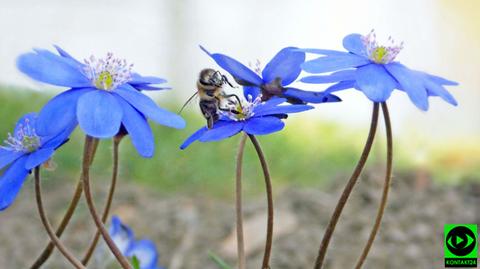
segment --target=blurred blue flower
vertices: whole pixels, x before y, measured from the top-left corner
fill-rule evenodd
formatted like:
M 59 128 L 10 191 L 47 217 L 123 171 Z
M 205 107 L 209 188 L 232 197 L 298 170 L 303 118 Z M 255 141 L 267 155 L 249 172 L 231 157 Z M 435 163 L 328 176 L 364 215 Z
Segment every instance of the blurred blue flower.
M 175 128 L 184 128 L 186 122 L 178 115 L 158 107 L 152 99 L 142 93 L 138 89 L 147 90 L 162 89 L 150 85 L 166 82 L 162 79 L 154 77 L 145 77 L 131 72 L 132 65 L 128 65 L 125 60 L 115 59 L 110 52 L 105 59 L 98 59 L 92 56 L 82 64 L 63 50 L 57 47 L 58 55 L 46 50 L 37 49 L 33 52 L 21 55 L 17 60 L 17 65 L 20 70 L 32 78 L 49 84 L 70 87 L 70 89 L 56 96 L 46 104 L 39 114 L 37 125 L 37 134 L 42 135 L 49 135 L 53 133 L 57 133 L 73 123 L 78 123 L 85 133 L 95 138 L 109 138 L 118 134 L 120 130 L 125 131 L 129 134 L 135 147 L 142 157 L 153 157 L 154 147 L 153 135 L 146 119 L 150 119 L 160 124 Z
M 111 224 L 110 228 L 109 233 L 116 245 L 124 256 L 131 258 L 135 257 L 139 260 L 141 269 L 164 269 L 164 267 L 159 267 L 157 266 L 159 255 L 155 245 L 151 240 L 135 240 L 133 231 L 127 225 L 123 224 L 118 216 L 113 216 L 111 220 Z
M 438 96 L 449 103 L 456 106 L 457 102 L 454 98 L 443 86 L 448 85 L 458 85 L 458 83 L 436 76 L 410 69 L 394 60 L 403 47 L 403 43 L 396 45 L 393 40 L 389 38 L 390 46 L 382 46 L 377 43 L 375 34 L 372 30 L 368 35 L 352 34 L 346 36 L 343 40 L 343 45 L 347 52 L 319 49 L 303 49 L 299 51 L 326 55 L 322 57 L 302 63 L 302 70 L 311 73 L 321 73 L 334 72 L 328 75 L 303 77 L 301 81 L 307 83 L 335 83 L 324 92 L 329 93 L 352 88 L 360 90 L 373 102 L 383 102 L 387 100 L 394 89 L 398 89 L 406 93 L 415 105 L 422 110 L 429 110 L 428 96 Z
M 285 124 L 281 119 L 286 117 L 288 113 L 296 113 L 312 109 L 314 107 L 307 105 L 280 105 L 287 100 L 283 98 L 272 98 L 265 102 L 261 102 L 263 96 L 259 95 L 253 100 L 252 96 L 250 95 L 247 103 L 237 107 L 239 113 L 226 112 L 222 111 L 220 113 L 221 115 L 220 120 L 215 123 L 211 129 L 206 126 L 199 129 L 184 141 L 179 149 L 185 149 L 192 143 L 197 140 L 201 142 L 218 141 L 232 136 L 242 131 L 248 134 L 255 135 L 264 135 L 276 132 L 282 130 Z
M 288 47 L 281 50 L 270 60 L 262 71 L 257 65 L 255 72 L 236 60 L 226 55 L 217 53 L 211 53 L 201 46 L 199 47 L 217 62 L 217 64 L 231 74 L 239 85 L 244 86 L 244 94 L 246 99 L 250 94 L 254 99 L 260 94 L 262 94 L 264 102 L 274 96 L 278 97 L 285 98 L 291 103 L 295 104 L 312 103 L 337 102 L 341 100 L 337 96 L 320 92 L 307 91 L 288 86 L 296 80 L 301 72 L 301 65 L 305 60 L 305 53 L 299 51 L 294 47 Z
M 12 204 L 20 190 L 25 180 L 32 169 L 49 161 L 55 150 L 68 140 L 69 136 L 75 127 L 71 125 L 60 132 L 59 134 L 51 136 L 38 136 L 35 129 L 35 124 L 37 116 L 35 112 L 24 115 L 17 123 L 13 135 L 9 133 L 4 146 L 0 146 L 0 170 L 6 168 L 3 174 L 0 178 L 0 210 L 4 210 Z

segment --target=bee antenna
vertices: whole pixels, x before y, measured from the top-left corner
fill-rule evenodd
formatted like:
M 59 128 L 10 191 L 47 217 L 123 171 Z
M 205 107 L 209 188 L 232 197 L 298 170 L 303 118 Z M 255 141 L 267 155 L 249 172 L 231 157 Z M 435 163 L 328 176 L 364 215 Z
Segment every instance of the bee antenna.
M 196 91 L 192 96 L 188 98 L 188 99 L 184 104 L 178 113 L 178 114 L 182 114 L 181 113 L 183 110 L 188 104 L 198 93 L 198 91 Z

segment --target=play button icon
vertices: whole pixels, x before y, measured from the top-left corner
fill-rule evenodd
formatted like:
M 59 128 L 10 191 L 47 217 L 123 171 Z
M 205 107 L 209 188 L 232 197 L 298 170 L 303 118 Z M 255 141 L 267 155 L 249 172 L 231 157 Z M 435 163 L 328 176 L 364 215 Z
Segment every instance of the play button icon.
M 447 242 L 446 246 L 450 252 L 457 256 L 463 256 L 467 255 L 472 252 L 476 245 L 475 234 L 469 229 L 463 226 L 458 226 L 451 230 L 447 235 Z

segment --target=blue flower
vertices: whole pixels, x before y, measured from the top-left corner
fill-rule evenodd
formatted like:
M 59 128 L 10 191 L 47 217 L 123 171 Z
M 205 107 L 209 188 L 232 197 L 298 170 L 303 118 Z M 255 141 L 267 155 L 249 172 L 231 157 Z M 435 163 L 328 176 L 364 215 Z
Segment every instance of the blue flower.
M 139 260 L 141 269 L 165 269 L 162 267 L 157 266 L 159 255 L 155 245 L 151 240 L 135 240 L 133 231 L 127 225 L 123 224 L 118 216 L 113 216 L 111 222 L 109 233 L 113 240 L 116 245 L 124 256 L 131 258 L 135 257 Z
M 334 72 L 328 75 L 303 77 L 301 81 L 307 83 L 337 83 L 326 89 L 327 93 L 353 88 L 360 90 L 373 102 L 385 102 L 390 96 L 393 90 L 396 89 L 406 92 L 412 102 L 422 110 L 429 110 L 428 96 L 438 96 L 447 102 L 456 106 L 457 102 L 454 98 L 443 86 L 448 85 L 458 85 L 457 83 L 440 77 L 411 69 L 394 60 L 403 47 L 403 43 L 396 45 L 389 37 L 390 46 L 378 45 L 374 31 L 367 35 L 351 34 L 346 36 L 343 40 L 343 46 L 348 52 L 318 49 L 304 49 L 300 51 L 326 55 L 322 57 L 302 63 L 302 70 L 311 73 L 319 73 Z
M 25 180 L 32 169 L 45 163 L 51 158 L 57 148 L 67 141 L 69 136 L 73 130 L 75 126 L 70 126 L 60 132 L 59 134 L 51 136 L 38 136 L 34 128 L 37 116 L 34 112 L 24 115 L 17 123 L 13 135 L 9 133 L 4 146 L 0 146 L 0 170 L 6 168 L 3 174 L 0 178 L 0 210 L 4 210 L 12 204 L 20 190 Z
M 291 103 L 295 104 L 312 103 L 337 102 L 341 100 L 337 96 L 320 92 L 305 91 L 292 87 L 287 87 L 296 80 L 301 72 L 301 65 L 305 60 L 305 53 L 297 50 L 297 48 L 289 47 L 280 50 L 266 66 L 262 72 L 258 66 L 255 72 L 236 60 L 226 55 L 217 53 L 211 53 L 201 46 L 199 47 L 217 62 L 216 63 L 232 75 L 238 84 L 244 86 L 245 99 L 250 95 L 255 98 L 261 93 L 263 97 L 263 101 L 267 100 L 274 96 L 285 98 Z M 261 77 L 257 74 L 261 73 Z
M 237 107 L 239 114 L 221 111 L 221 119 L 215 123 L 211 129 L 206 126 L 199 129 L 184 141 L 179 149 L 185 149 L 192 143 L 198 140 L 201 142 L 218 141 L 232 136 L 242 131 L 251 135 L 264 135 L 276 132 L 282 130 L 285 124 L 281 119 L 286 118 L 288 113 L 297 113 L 314 108 L 308 105 L 280 105 L 287 100 L 283 98 L 272 98 L 265 102 L 261 102 L 263 96 L 259 95 L 253 101 L 250 95 L 247 103 L 242 106 Z
M 132 65 L 127 64 L 125 60 L 115 59 L 110 52 L 105 59 L 98 59 L 92 56 L 82 64 L 63 50 L 57 47 L 58 55 L 46 50 L 37 49 L 33 52 L 21 55 L 17 61 L 17 65 L 20 70 L 32 78 L 49 84 L 70 87 L 70 89 L 56 96 L 46 104 L 39 114 L 37 125 L 37 134 L 42 135 L 48 135 L 55 133 L 74 123 L 78 123 L 85 133 L 95 138 L 109 138 L 118 134 L 120 130 L 128 132 L 131 137 L 133 144 L 142 157 L 153 157 L 154 147 L 153 135 L 146 119 L 174 128 L 184 128 L 186 122 L 178 115 L 158 107 L 153 100 L 139 91 L 161 89 L 151 85 L 165 82 L 165 80 L 154 77 L 144 77 L 131 71 Z

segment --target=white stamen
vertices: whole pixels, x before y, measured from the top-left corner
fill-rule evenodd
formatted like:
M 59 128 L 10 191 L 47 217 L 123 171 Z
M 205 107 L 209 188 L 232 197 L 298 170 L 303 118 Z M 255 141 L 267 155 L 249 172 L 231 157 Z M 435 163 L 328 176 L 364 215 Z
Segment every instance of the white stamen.
M 107 90 L 113 90 L 117 87 L 121 85 L 126 83 L 132 79 L 132 71 L 133 64 L 127 64 L 126 60 L 113 57 L 113 53 L 107 53 L 106 59 L 98 59 L 92 55 L 89 59 L 85 59 L 84 61 L 86 65 L 84 71 L 87 76 L 92 82 L 93 86 L 100 89 Z
M 20 124 L 17 132 L 13 135 L 9 132 L 6 140 L 4 140 L 5 146 L 0 146 L 1 148 L 12 151 L 21 152 L 32 152 L 40 147 L 40 139 L 37 135 L 34 128 L 31 127 L 28 119 L 26 119 L 24 125 Z
M 375 31 L 373 29 L 370 33 L 362 37 L 362 40 L 365 46 L 367 55 L 369 59 L 379 64 L 387 64 L 393 61 L 395 58 L 403 48 L 403 41 L 399 45 L 395 45 L 395 42 L 390 35 L 387 41 L 390 44 L 387 46 L 382 46 L 377 43 Z

